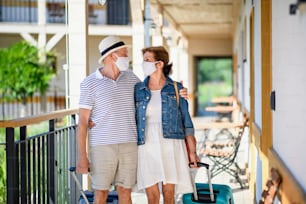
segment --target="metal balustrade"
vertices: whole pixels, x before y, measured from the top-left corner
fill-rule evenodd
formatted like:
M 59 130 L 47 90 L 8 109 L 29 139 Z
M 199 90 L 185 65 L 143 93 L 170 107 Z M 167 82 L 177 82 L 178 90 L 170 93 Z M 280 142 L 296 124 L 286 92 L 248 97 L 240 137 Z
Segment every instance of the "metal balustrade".
M 26 22 L 30 23 L 37 22 L 37 0 L 0 0 L 1 13 L 0 14 L 0 21 L 5 22 Z
M 68 110 L 56 111 L 50 114 L 6 121 L 0 121 L 0 128 L 5 128 L 6 172 L 7 195 L 6 198 L 8 203 L 77 203 L 78 191 L 75 186 L 75 182 L 70 180 L 70 176 L 68 170 L 70 166 L 74 166 L 76 161 L 76 130 L 77 126 L 76 121 L 76 117 L 77 109 L 73 110 Z M 34 124 L 40 124 L 45 123 L 44 129 L 37 134 L 29 135 L 29 131 Z

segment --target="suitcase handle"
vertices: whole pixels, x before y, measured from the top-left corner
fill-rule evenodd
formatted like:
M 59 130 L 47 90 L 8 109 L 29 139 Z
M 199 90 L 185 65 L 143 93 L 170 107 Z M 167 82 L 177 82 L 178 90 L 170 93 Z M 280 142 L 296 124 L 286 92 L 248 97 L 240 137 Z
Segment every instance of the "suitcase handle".
M 211 177 L 209 168 L 209 164 L 201 162 L 197 162 L 197 166 L 200 167 L 205 167 L 207 171 L 208 180 L 210 195 L 210 199 L 213 203 L 215 200 L 215 196 L 213 191 L 213 187 L 211 181 Z M 195 200 L 198 200 L 198 195 L 195 183 L 194 181 L 194 195 L 193 193 Z M 190 164 L 189 162 L 189 167 L 193 164 L 194 164 L 192 161 Z
M 209 169 L 209 164 L 201 162 L 197 162 L 197 166 L 200 167 L 205 167 L 208 171 Z M 189 167 L 192 167 L 190 166 L 194 164 L 194 162 L 190 162 L 189 165 Z
M 76 176 L 76 167 L 70 167 L 69 170 L 72 176 L 75 181 L 77 186 L 79 189 L 82 196 L 83 197 L 86 204 L 89 204 L 89 200 L 88 200 L 86 195 L 85 194 L 83 189 L 82 188 L 81 184 Z
M 69 170 L 71 172 L 76 172 L 76 167 L 70 167 Z M 90 168 L 88 168 L 88 172 L 90 172 Z

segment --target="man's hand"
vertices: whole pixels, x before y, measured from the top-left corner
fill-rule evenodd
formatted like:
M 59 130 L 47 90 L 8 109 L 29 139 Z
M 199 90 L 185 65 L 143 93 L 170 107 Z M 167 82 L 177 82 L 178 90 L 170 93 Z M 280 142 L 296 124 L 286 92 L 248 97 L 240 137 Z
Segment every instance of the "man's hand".
M 186 100 L 188 100 L 188 92 L 187 88 L 183 87 L 185 88 L 180 89 L 179 94 L 179 95 L 185 99 Z
M 95 125 L 95 123 L 90 119 L 89 118 L 88 125 L 89 130 L 90 129 L 94 127 Z
M 184 87 L 179 91 L 179 95 L 185 99 L 186 100 L 188 100 L 188 89 Z M 183 81 L 180 81 L 182 85 L 183 85 Z
M 89 161 L 87 157 L 82 157 L 84 158 L 79 158 L 77 162 L 76 171 L 78 173 L 83 174 L 87 174 L 89 171 Z
M 79 113 L 79 119 L 77 135 L 78 155 L 77 157 L 78 159 L 76 167 L 76 172 L 81 173 L 83 174 L 88 173 L 89 165 L 89 161 L 87 155 L 86 146 L 87 136 L 88 122 L 90 118 L 91 110 L 87 109 L 80 108 Z

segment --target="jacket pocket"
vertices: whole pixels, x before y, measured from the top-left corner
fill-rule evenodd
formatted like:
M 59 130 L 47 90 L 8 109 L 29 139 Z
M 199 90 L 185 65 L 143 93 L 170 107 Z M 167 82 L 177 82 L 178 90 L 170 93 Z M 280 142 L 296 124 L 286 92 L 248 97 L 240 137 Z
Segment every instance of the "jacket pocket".
M 169 125 L 167 126 L 170 134 L 183 134 L 183 129 L 181 113 L 178 106 L 175 94 L 169 94 L 167 100 L 167 110 L 166 114 L 168 115 L 168 121 Z

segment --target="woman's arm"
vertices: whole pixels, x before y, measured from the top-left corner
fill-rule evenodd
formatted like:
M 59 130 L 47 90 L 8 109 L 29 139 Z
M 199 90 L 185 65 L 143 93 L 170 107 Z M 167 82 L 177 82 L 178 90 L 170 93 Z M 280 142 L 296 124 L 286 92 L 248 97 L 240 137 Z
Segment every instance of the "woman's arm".
M 196 140 L 194 136 L 193 135 L 189 135 L 185 137 L 186 147 L 187 149 L 189 162 L 191 163 L 190 167 L 195 168 L 193 167 L 197 167 L 197 162 L 199 162 L 200 161 L 198 156 L 196 152 Z

